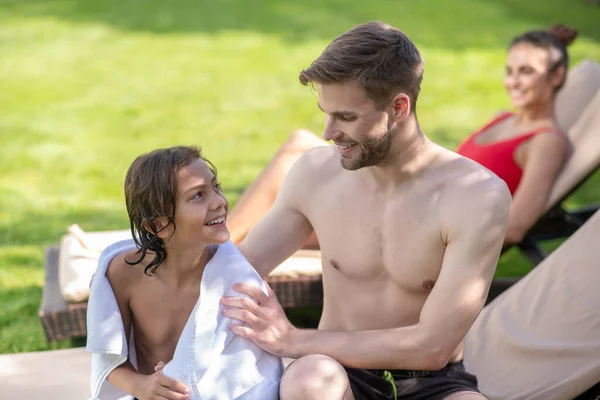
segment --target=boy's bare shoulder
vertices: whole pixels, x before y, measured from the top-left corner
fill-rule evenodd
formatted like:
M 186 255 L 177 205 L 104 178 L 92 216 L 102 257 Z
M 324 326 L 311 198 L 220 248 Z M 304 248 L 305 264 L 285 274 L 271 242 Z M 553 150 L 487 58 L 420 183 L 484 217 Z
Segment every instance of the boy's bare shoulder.
M 106 276 L 114 290 L 118 288 L 126 287 L 130 286 L 132 282 L 144 276 L 144 270 L 149 262 L 149 257 L 147 256 L 139 263 L 132 265 L 130 264 L 140 260 L 141 254 L 135 249 L 133 249 L 119 254 L 112 259 L 107 269 Z

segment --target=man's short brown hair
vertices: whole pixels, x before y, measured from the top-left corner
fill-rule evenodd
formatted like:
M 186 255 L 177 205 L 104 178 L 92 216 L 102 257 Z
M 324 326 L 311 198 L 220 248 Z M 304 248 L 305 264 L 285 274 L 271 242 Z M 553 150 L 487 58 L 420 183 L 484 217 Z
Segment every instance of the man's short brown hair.
M 396 94 L 403 92 L 409 95 L 411 110 L 415 110 L 416 102 L 418 96 L 423 75 L 423 61 L 417 48 L 411 40 L 400 30 L 382 22 L 375 21 L 358 25 L 335 38 L 312 64 L 300 73 L 299 80 L 304 85 L 315 84 L 334 84 L 355 81 L 364 88 L 367 94 L 375 103 L 378 108 L 383 109 Z

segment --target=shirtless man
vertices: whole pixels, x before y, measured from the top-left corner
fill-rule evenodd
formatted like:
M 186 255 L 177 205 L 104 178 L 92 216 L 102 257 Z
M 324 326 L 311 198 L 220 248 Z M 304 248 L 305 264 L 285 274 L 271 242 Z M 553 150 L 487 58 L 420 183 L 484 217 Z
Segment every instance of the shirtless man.
M 480 399 L 475 378 L 462 367 L 462 345 L 464 337 L 485 303 L 507 228 L 511 196 L 504 182 L 483 167 L 429 141 L 420 129 L 415 111 L 424 65 L 417 47 L 399 30 L 379 22 L 362 24 L 337 37 L 299 78 L 304 85 L 314 84 L 318 91 L 318 104 L 326 116 L 323 137 L 337 146 L 317 147 L 301 157 L 290 171 L 271 210 L 240 244 L 239 248 L 263 277 L 302 246 L 314 229 L 322 250 L 324 306 L 318 330 L 298 329 L 290 324 L 276 298 L 237 283 L 233 289 L 253 297 L 256 302 L 240 297 L 222 298 L 224 315 L 245 322 L 246 326 L 231 326 L 233 332 L 250 339 L 269 352 L 294 359 L 283 375 L 280 389 L 281 399 Z

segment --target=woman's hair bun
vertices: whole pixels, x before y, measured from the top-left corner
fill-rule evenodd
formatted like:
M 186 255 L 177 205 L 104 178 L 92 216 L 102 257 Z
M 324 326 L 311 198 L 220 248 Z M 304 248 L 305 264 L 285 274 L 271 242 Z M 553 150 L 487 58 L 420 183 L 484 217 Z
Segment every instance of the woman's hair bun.
M 552 26 L 548 30 L 548 32 L 561 42 L 565 47 L 570 45 L 575 39 L 578 35 L 578 31 L 576 29 L 568 27 L 561 24 L 557 24 Z

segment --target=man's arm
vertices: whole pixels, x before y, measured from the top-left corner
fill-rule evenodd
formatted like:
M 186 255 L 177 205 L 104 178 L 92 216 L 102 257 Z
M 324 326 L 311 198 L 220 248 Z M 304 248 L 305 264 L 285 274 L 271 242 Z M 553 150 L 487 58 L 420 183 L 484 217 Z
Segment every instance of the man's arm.
M 307 152 L 292 166 L 281 187 L 277 197 L 272 207 L 262 220 L 252 229 L 238 246 L 241 252 L 262 277 L 266 277 L 271 271 L 300 248 L 312 233 L 313 228 L 302 210 L 308 188 L 308 181 L 315 157 L 321 155 L 323 149 L 317 148 Z
M 223 299 L 224 304 L 229 305 L 224 311 L 225 315 L 247 322 L 249 327 L 231 326 L 233 332 L 249 338 L 265 349 L 281 356 L 296 358 L 310 354 L 322 354 L 327 355 L 350 367 L 381 369 L 401 369 L 436 370 L 445 366 L 452 354 L 459 345 L 484 305 L 502 245 L 507 225 L 510 205 L 510 195 L 504 183 L 494 177 L 467 187 L 452 189 L 442 211 L 442 219 L 446 225 L 444 237 L 447 244 L 440 275 L 423 308 L 418 324 L 393 329 L 349 332 L 337 332 L 295 329 L 289 322 L 273 295 L 268 297 L 249 287 L 239 286 L 236 290 L 246 293 L 258 300 L 258 304 L 247 300 Z

